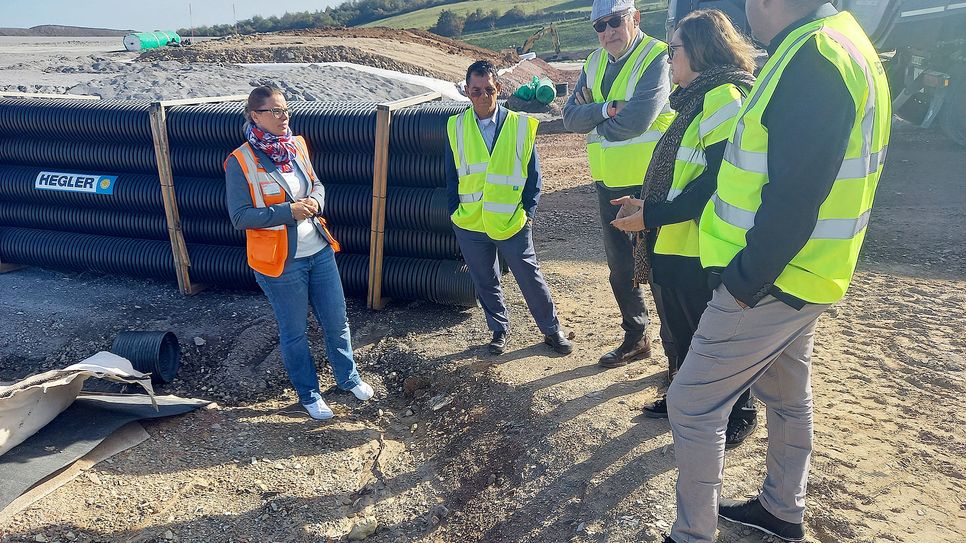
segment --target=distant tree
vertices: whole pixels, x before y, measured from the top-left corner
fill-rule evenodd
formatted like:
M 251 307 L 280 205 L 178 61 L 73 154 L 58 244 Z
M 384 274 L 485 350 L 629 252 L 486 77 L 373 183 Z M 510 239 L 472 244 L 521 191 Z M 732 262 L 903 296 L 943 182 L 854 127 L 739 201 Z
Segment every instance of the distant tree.
M 450 10 L 442 10 L 435 26 L 431 27 L 430 31 L 443 36 L 456 37 L 461 36 L 466 22 L 465 18 Z
M 526 13 L 518 6 L 514 6 L 514 7 L 506 11 L 500 18 L 497 23 L 500 27 L 511 26 L 517 23 L 525 22 L 527 19 Z

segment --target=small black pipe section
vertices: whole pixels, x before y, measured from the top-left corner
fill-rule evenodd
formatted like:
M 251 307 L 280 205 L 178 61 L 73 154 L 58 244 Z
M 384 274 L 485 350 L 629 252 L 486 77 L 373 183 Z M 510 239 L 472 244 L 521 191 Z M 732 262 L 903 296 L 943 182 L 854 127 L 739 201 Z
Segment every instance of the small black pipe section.
M 129 360 L 137 371 L 151 374 L 152 383 L 169 383 L 175 379 L 180 363 L 180 346 L 176 337 L 172 332 L 156 331 L 124 331 L 117 335 L 112 345 L 110 352 Z

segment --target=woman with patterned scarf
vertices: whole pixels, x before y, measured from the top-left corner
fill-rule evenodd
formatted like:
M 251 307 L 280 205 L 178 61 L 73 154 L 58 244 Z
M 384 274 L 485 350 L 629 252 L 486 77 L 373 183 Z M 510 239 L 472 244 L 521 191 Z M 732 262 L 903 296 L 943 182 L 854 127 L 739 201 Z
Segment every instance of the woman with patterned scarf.
M 675 359 L 669 359 L 669 376 L 671 380 L 685 358 L 700 317 L 712 295 L 698 252 L 698 219 L 716 188 L 716 177 L 741 104 L 754 82 L 754 47 L 739 32 L 725 14 L 716 10 L 697 10 L 679 21 L 670 41 L 668 53 L 675 89 L 668 99 L 677 116 L 660 141 L 645 175 L 641 199 L 626 197 L 611 202 L 622 207 L 612 225 L 623 231 L 636 233 L 635 283 L 652 283 L 660 319 L 667 325 L 673 340 Z M 735 447 L 757 428 L 757 412 L 747 390 L 733 407 L 726 435 L 726 447 Z M 667 417 L 666 395 L 644 408 L 644 415 L 651 417 Z
M 307 330 L 309 305 L 324 332 L 327 355 L 338 386 L 363 401 L 373 397 L 373 388 L 360 379 L 354 362 L 342 283 L 334 256 L 340 247 L 328 230 L 322 217 L 325 201 L 324 187 L 313 169 L 304 139 L 293 135 L 289 127 L 290 114 L 285 98 L 277 87 L 260 86 L 251 91 L 246 108 L 245 142 L 225 160 L 227 204 L 233 227 L 246 230 L 248 262 L 273 308 L 278 325 L 282 360 L 301 404 L 314 420 L 330 419 L 334 414 L 321 396 L 316 366 L 309 349 Z

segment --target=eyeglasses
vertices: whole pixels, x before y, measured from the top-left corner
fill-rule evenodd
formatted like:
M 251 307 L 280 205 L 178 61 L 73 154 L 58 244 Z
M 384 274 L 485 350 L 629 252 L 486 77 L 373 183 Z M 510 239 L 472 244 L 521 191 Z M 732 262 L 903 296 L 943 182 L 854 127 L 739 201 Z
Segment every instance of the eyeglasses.
M 494 87 L 487 87 L 483 89 L 475 88 L 470 92 L 470 96 L 475 97 L 481 97 L 484 93 L 488 96 L 492 96 L 497 94 L 498 90 Z
M 257 109 L 253 111 L 258 112 L 271 112 L 276 119 L 280 119 L 284 117 L 290 117 L 290 110 L 287 108 L 272 108 L 270 109 Z
M 610 18 L 606 20 L 600 20 L 594 23 L 593 26 L 594 30 L 598 33 L 603 33 L 608 25 L 612 28 L 617 28 L 621 26 L 626 15 L 627 14 L 622 14 L 617 16 Z
M 668 47 L 668 57 L 669 59 L 673 59 L 675 52 L 676 49 L 684 46 L 679 44 L 677 45 L 669 44 Z

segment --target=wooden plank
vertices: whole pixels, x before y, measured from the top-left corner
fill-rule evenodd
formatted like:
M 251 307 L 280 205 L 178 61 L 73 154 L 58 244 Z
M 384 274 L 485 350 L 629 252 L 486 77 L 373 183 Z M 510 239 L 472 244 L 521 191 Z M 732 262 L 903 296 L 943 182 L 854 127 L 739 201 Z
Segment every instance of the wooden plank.
M 374 168 L 372 192 L 372 209 L 367 304 L 370 309 L 383 310 L 388 300 L 382 298 L 382 288 L 387 191 L 387 179 L 389 156 L 389 147 L 391 119 L 392 112 L 402 108 L 420 104 L 428 101 L 441 99 L 440 92 L 429 92 L 390 102 L 377 104 L 377 112 L 374 157 Z
M 184 294 L 192 296 L 204 288 L 200 285 L 192 285 L 189 272 L 190 262 L 180 222 L 180 215 L 177 203 L 170 157 L 170 148 L 167 135 L 165 107 L 159 102 L 154 102 L 150 108 L 150 116 L 153 139 L 165 213 L 175 266 L 179 289 Z
M 198 105 L 203 104 L 223 102 L 244 101 L 248 99 L 248 95 L 225 95 L 225 96 L 190 98 L 171 100 L 164 100 L 159 102 L 160 106 L 167 108 L 167 107 L 183 105 Z
M 367 304 L 369 308 L 378 310 L 386 306 L 382 296 L 383 258 L 388 161 L 391 115 L 390 108 L 381 108 L 377 109 L 374 157 L 374 163 L 371 230 Z
M 88 95 L 55 94 L 40 93 L 36 93 L 12 92 L 0 92 L 0 97 L 21 98 L 33 98 L 56 99 L 92 100 L 101 100 L 100 96 Z
M 376 107 L 381 110 L 386 109 L 389 111 L 394 111 L 402 108 L 420 104 L 425 102 L 442 99 L 441 93 L 434 91 L 389 102 L 381 103 Z

